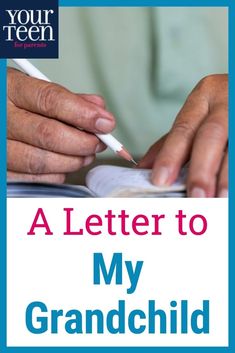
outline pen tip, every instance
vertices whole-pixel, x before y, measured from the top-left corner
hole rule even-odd
[[[135,165],[137,166],[137,162],[133,159],[129,160]]]
[[[133,158],[129,152],[123,147],[122,148],[122,149],[116,153],[118,154],[125,159],[131,162],[135,165],[137,165],[137,163]]]

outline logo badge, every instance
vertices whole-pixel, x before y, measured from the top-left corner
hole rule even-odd
[[[0,58],[58,58],[58,0],[38,0],[34,1],[24,0],[8,0],[0,3]]]

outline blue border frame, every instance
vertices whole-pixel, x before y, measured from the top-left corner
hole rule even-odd
[[[230,300],[229,311],[229,347],[35,347],[6,347],[6,242],[6,142],[6,76],[6,59],[0,59],[0,106],[1,118],[0,141],[0,181],[0,225],[1,229],[0,244],[0,276],[1,280],[0,293],[0,348],[1,352],[12,353],[19,352],[26,353],[37,352],[35,353],[47,352],[51,353],[82,352],[88,353],[93,352],[101,353],[106,352],[130,352],[145,353],[146,351],[163,353],[174,352],[178,353],[182,352],[191,352],[195,353],[202,352],[218,352],[222,353],[235,352],[235,316],[235,301],[231,300],[235,297],[234,279],[235,271],[235,262],[234,251],[235,247],[234,230],[235,223],[233,217],[229,218],[229,296]],[[229,89],[229,97],[235,97],[235,6],[232,0],[169,0],[159,0],[161,1],[147,0],[143,1],[137,0],[118,0],[114,1],[108,0],[104,0],[100,1],[96,0],[59,0],[60,6],[72,7],[99,6],[162,6],[166,7],[171,6],[188,6],[203,7],[208,6],[229,7],[229,72],[230,76]],[[229,178],[230,182],[229,189],[229,212],[234,208],[235,183],[231,183],[235,176],[235,165],[231,163],[235,160],[235,141],[231,140],[234,136],[235,126],[235,121],[233,117],[235,116],[235,104],[234,98],[229,100],[229,163]]]

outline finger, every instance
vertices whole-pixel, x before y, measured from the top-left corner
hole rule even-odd
[[[162,147],[166,138],[167,134],[163,136],[158,140],[158,141],[151,146],[145,155],[140,161],[138,164],[137,168],[152,168],[154,161],[158,153]]]
[[[42,115],[59,120],[79,128],[96,133],[109,133],[115,128],[115,120],[112,114],[96,104],[93,103],[86,100],[80,96],[71,92],[58,84],[48,82],[30,77],[16,70],[10,70],[8,73],[8,96],[15,105],[26,110]]]
[[[218,177],[217,196],[220,197],[228,197],[228,152],[226,149],[226,152],[222,161]]]
[[[201,93],[200,89],[195,89],[187,99],[183,107],[177,116],[173,126],[155,160],[151,179],[153,183],[160,186],[172,184],[177,177],[182,166],[188,161],[193,141],[194,136],[203,119],[207,116],[209,107],[207,101]]]
[[[89,164],[94,160],[94,156],[87,156],[86,158],[69,156],[47,151],[21,142],[12,140],[7,140],[7,153],[8,157],[7,164],[7,169],[13,171],[22,173],[37,174],[61,174],[76,171],[82,167]]]
[[[77,94],[86,100],[95,104],[96,104],[105,109],[106,105],[105,106],[105,101],[103,97],[98,95],[84,94]]]
[[[211,112],[209,116],[199,129],[196,135],[192,151],[187,182],[187,192],[190,197],[214,197],[216,192],[216,183],[217,177],[227,144],[228,137],[227,114],[227,107],[222,105],[219,109],[218,107]]]
[[[43,116],[15,107],[12,103],[8,103],[8,122],[7,126],[8,132],[7,134],[9,139],[21,141],[40,148],[59,153],[76,156],[88,156],[103,151],[106,147],[95,135],[84,131],[81,131],[56,120],[47,118]]]
[[[7,177],[8,181],[21,181],[44,182],[61,184],[64,183],[65,179],[65,175],[63,174],[43,174],[39,175],[31,174],[18,173],[10,171],[7,172]]]

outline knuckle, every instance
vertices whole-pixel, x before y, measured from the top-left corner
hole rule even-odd
[[[175,133],[179,134],[182,138],[189,139],[193,137],[195,133],[195,129],[192,126],[192,125],[185,121],[176,121],[172,128],[171,133]]]
[[[197,136],[199,139],[214,140],[223,141],[227,133],[226,129],[222,124],[217,121],[213,120],[209,121],[208,121],[204,124],[201,127],[198,131]]]
[[[208,87],[209,85],[209,87],[217,81],[218,75],[212,74],[210,75],[208,75],[204,77],[199,81],[198,86],[200,88],[207,89]]]
[[[61,139],[58,139],[54,137],[58,135],[55,126],[52,127],[50,123],[51,122],[45,121],[40,122],[37,127],[36,130],[37,141],[39,146],[44,148],[48,150],[54,151],[55,150],[57,145],[57,141]]]
[[[45,115],[49,116],[53,116],[53,115],[56,110],[57,103],[56,103],[58,100],[58,96],[60,92],[60,87],[53,83],[49,83],[45,84],[45,83],[39,87],[37,99],[36,105],[37,104],[38,111],[42,111]]]
[[[226,74],[211,74],[202,78],[197,85],[196,88],[205,92],[209,91],[210,92],[215,90],[216,91],[221,89],[226,90],[228,86],[228,79]]]
[[[79,127],[86,128],[90,130],[95,130],[95,125],[97,120],[100,116],[97,109],[90,109],[88,105],[85,105],[80,115],[79,123]]]
[[[216,102],[217,101],[227,101],[228,99],[228,75],[226,74],[212,74],[207,76],[206,76],[200,80],[193,91],[197,91],[202,94],[201,95],[211,99]]]
[[[27,157],[28,164],[27,169],[28,173],[33,174],[41,174],[45,173],[46,167],[46,162],[44,157],[44,151],[43,150],[35,149],[34,153],[30,153]]]

